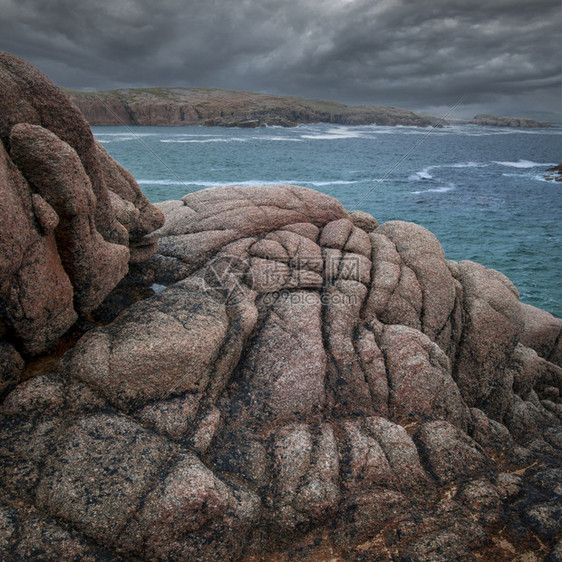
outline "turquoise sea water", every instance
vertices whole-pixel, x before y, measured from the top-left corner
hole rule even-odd
[[[397,219],[415,222],[429,229],[438,237],[449,259],[476,261],[505,273],[518,287],[522,300],[562,317],[562,182],[546,181],[543,176],[545,169],[562,161],[562,129],[514,129],[454,126],[437,129],[365,126],[353,127],[320,124],[286,128],[237,129],[193,127],[94,127],[94,133],[114,158],[131,172],[152,202],[179,198],[189,192],[217,185],[260,185],[289,183],[316,189],[339,199],[348,210],[359,209],[370,213],[381,222]]]

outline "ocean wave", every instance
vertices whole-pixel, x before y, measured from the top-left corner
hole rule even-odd
[[[136,179],[137,183],[140,185],[187,185],[189,182],[179,180],[161,179]]]
[[[539,163],[527,160],[520,160],[516,162],[506,161],[493,161],[493,163],[504,166],[509,167],[524,169],[530,168],[543,167],[553,166],[553,163]]]
[[[300,180],[250,180],[242,181],[234,180],[226,182],[214,182],[206,180],[186,180],[162,179],[139,179],[135,181],[140,185],[165,185],[202,186],[206,187],[221,186],[259,186],[292,185],[310,185],[320,187],[334,185],[349,185],[359,183],[358,181],[338,180],[313,181],[307,180],[306,181]]]
[[[365,136],[362,131],[357,129],[353,130],[347,128],[341,127],[343,128],[331,128],[326,131],[308,134],[301,135],[301,139],[318,140],[344,140],[358,138],[364,138]]]
[[[250,139],[238,137],[231,137],[229,138],[221,138],[199,139],[160,139],[159,142],[166,143],[180,144],[189,143],[201,144],[210,143],[219,143],[242,142],[246,142]]]
[[[455,189],[455,187],[451,185],[449,186],[445,186],[436,188],[432,188],[425,190],[419,190],[413,191],[410,193],[414,194],[433,193],[443,193],[451,191]]]
[[[434,179],[434,175],[430,172],[433,170],[449,168],[457,169],[474,168],[481,168],[485,167],[489,165],[488,163],[484,163],[472,161],[465,162],[459,162],[447,164],[435,165],[429,166],[424,168],[420,171],[414,173],[409,176],[408,179],[414,181],[425,180],[429,180]]]
[[[202,136],[193,138],[176,138],[178,137],[160,139],[161,143],[183,144],[190,143],[194,144],[217,143],[243,142],[254,141],[283,142],[303,142],[302,138],[295,138],[276,136],[263,136],[241,137],[223,137],[201,138],[200,137],[210,137],[210,135],[200,135]],[[177,136],[181,137],[182,135]]]
[[[428,180],[433,179],[433,174],[432,176],[429,172],[430,170],[436,167],[437,166],[429,166],[431,167],[427,167],[420,171],[416,172],[408,177],[408,179],[413,181]]]
[[[557,136],[562,134],[561,129],[551,128],[530,128],[508,127],[494,127],[471,125],[451,125],[439,130],[442,131],[448,130],[464,136],[473,136],[477,137],[482,136],[494,136],[517,135],[552,135]]]
[[[188,187],[200,187],[204,188],[209,187],[222,187],[234,185],[249,185],[251,182],[226,182],[202,180],[186,180],[182,181],[178,180],[136,180],[141,185],[181,186]]]
[[[109,136],[112,137],[118,137],[123,136],[132,137],[130,136],[137,137],[159,136],[159,133],[138,133],[134,131],[123,132],[115,133],[100,131],[93,131],[96,138]]]
[[[302,138],[277,137],[259,136],[261,137],[252,137],[252,140],[258,140],[278,142],[302,142]]]
[[[548,178],[543,175],[536,175],[532,176],[533,180],[545,182],[550,183],[555,183],[560,184],[560,181],[556,179],[557,178],[553,175],[552,175]]]
[[[138,138],[133,136],[127,136],[129,137],[114,138],[110,139],[98,138],[97,140],[103,144],[110,144],[118,142],[125,142],[134,141],[138,140]]]
[[[359,183],[358,181],[336,180],[331,180],[327,181],[308,181],[292,182],[294,183],[301,184],[319,186],[317,187],[332,185],[349,185]]]
[[[472,162],[458,162],[460,163],[456,163],[444,166],[444,167],[459,168],[479,168],[488,166],[488,164],[486,163]]]
[[[550,180],[544,177],[544,175],[535,174],[529,173],[526,174],[522,173],[502,173],[502,177],[519,178],[523,179],[528,180],[543,182],[549,183],[556,180]]]
[[[512,135],[517,134],[521,131],[514,128],[490,127],[485,127],[473,125],[461,125],[459,126],[450,127],[454,133],[464,136],[469,137],[496,136]]]

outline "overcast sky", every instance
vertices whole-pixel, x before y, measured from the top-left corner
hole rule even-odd
[[[560,0],[75,0],[0,0],[0,50],[12,52],[35,64],[60,86],[95,90],[128,87],[165,86],[211,87],[294,95],[334,100],[352,104],[384,104],[443,113],[465,96],[457,114],[468,115],[485,110],[506,114],[521,109],[561,111],[562,9]]]

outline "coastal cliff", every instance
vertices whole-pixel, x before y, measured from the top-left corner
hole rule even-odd
[[[473,262],[448,261],[435,235],[416,224],[400,221],[380,223],[368,213],[346,210],[339,200],[295,185],[214,187],[153,206],[143,196],[134,179],[96,143],[82,115],[48,79],[22,60],[0,53],[0,559],[5,560],[314,560],[559,560],[562,555],[562,319],[520,302],[517,288],[500,273]],[[37,372],[29,369],[38,357],[49,360]]]
[[[322,122],[349,125],[363,125],[367,124],[417,126],[423,127],[439,125],[439,120],[400,108],[380,106],[347,106],[340,103],[226,90],[177,88],[148,88],[89,93],[72,91],[67,93],[72,102],[79,108],[91,125],[190,125],[256,127],[267,125],[274,126],[293,126],[304,123]]]
[[[477,115],[471,120],[452,119],[448,121],[437,117],[425,115],[408,110],[389,106],[349,106],[336,102],[317,100],[309,100],[287,96],[276,96],[256,93],[216,89],[164,88],[148,88],[144,89],[128,89],[99,92],[66,91],[68,97],[80,110],[91,125],[197,125],[253,128],[263,126],[279,126],[290,127],[302,124],[323,122],[344,125],[359,125],[440,127],[449,123],[525,128],[539,128],[551,125],[530,119],[483,115]]]

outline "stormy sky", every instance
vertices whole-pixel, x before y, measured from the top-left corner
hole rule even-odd
[[[0,50],[12,52],[35,64],[60,86],[94,90],[128,87],[167,86],[214,87],[335,100],[352,104],[386,104],[441,113],[463,100],[455,114],[467,116],[483,110],[506,114],[523,109],[561,112],[562,8],[559,0],[140,0],[0,0]]]

